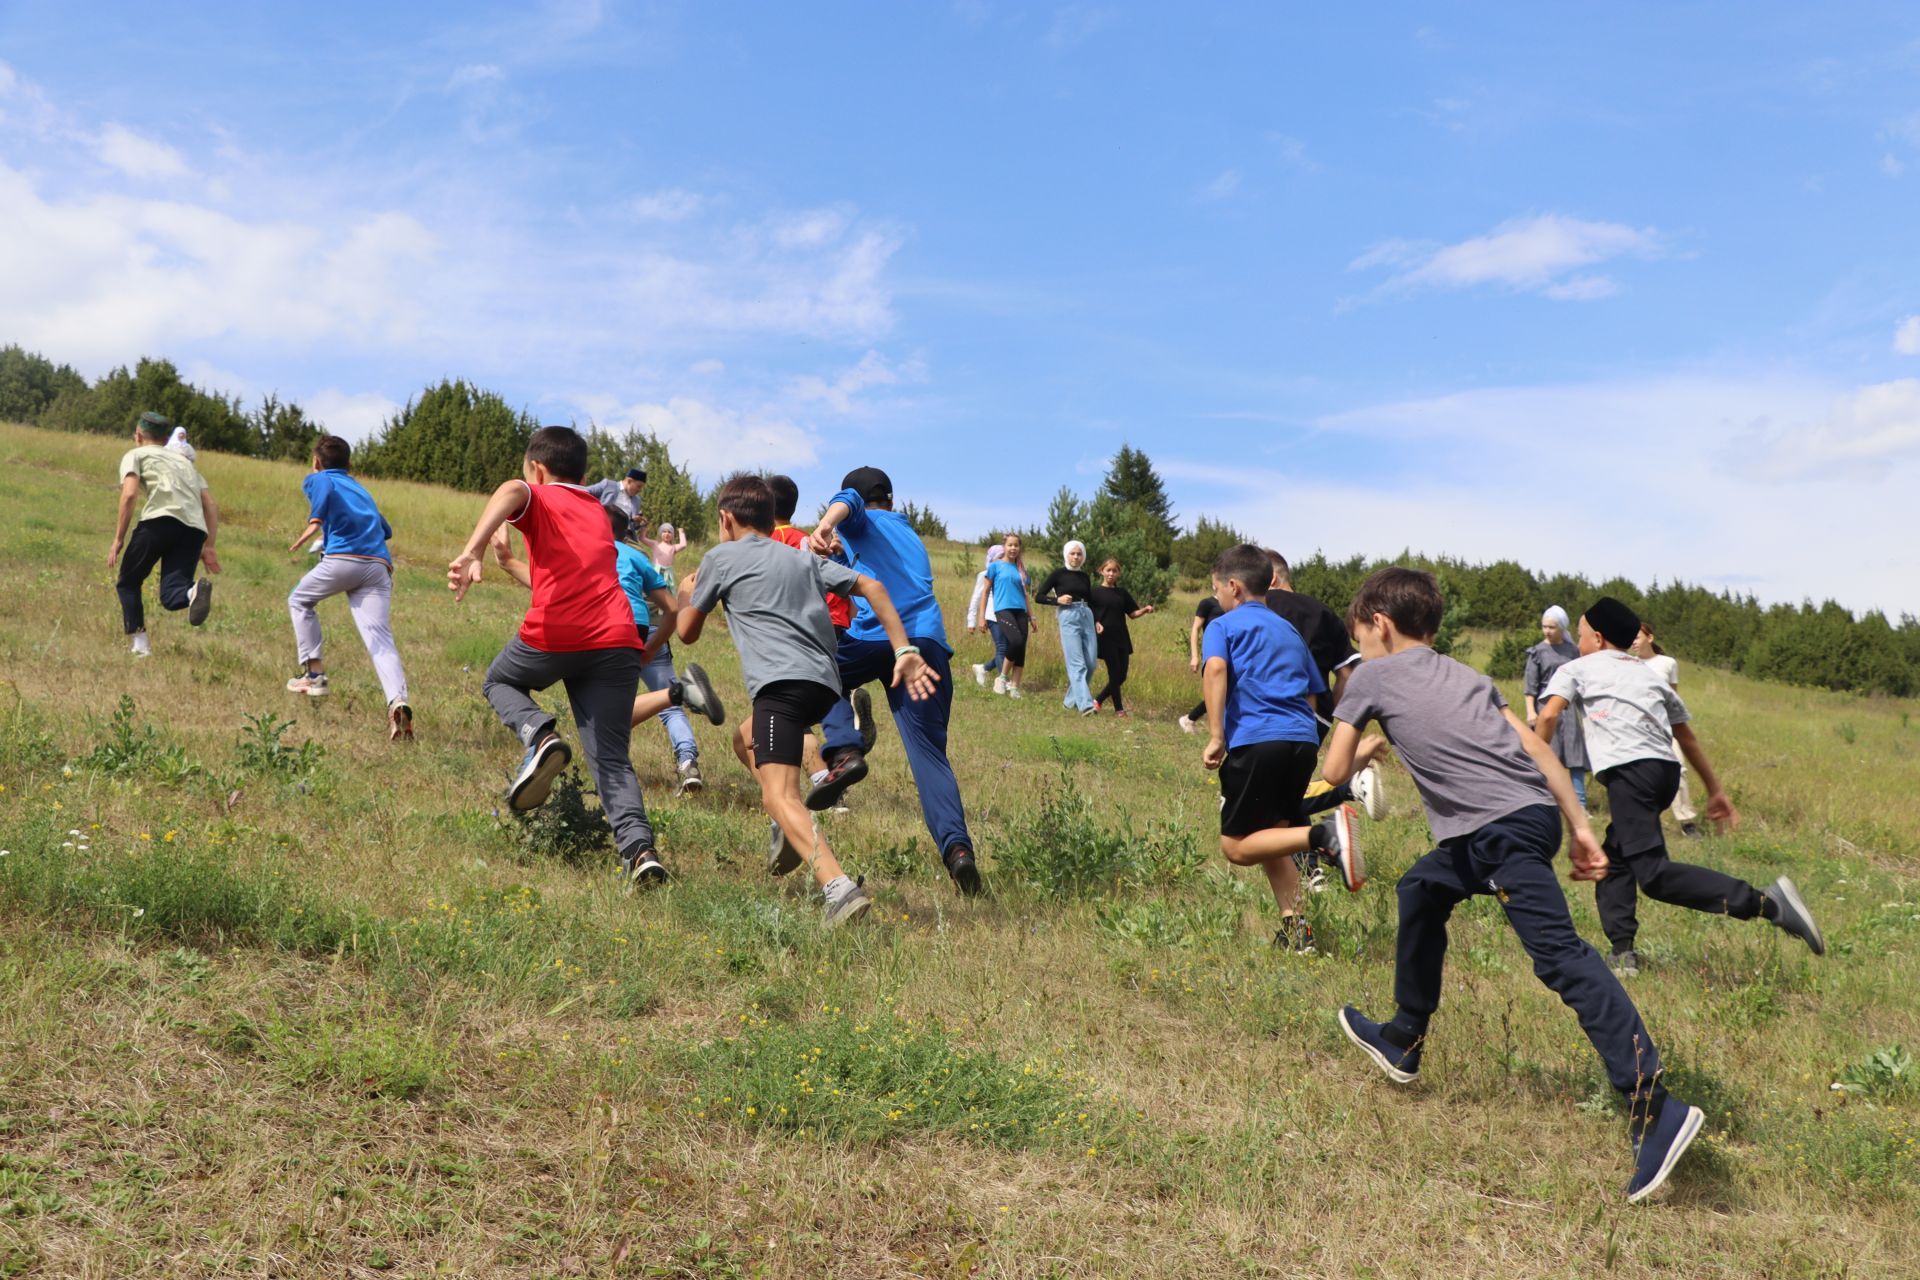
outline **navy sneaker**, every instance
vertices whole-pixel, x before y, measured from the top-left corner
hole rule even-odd
[[[642,848],[624,855],[622,859],[622,870],[626,891],[630,893],[637,889],[651,888],[665,883],[669,878],[666,869],[658,860],[655,850],[651,848]]]
[[[1412,1047],[1403,1048],[1388,1041],[1382,1034],[1383,1026],[1367,1018],[1351,1005],[1343,1008],[1338,1017],[1342,1029],[1350,1041],[1366,1053],[1390,1080],[1401,1085],[1417,1081],[1421,1054],[1421,1041],[1416,1041]]]
[[[515,811],[528,811],[545,803],[555,781],[571,762],[571,749],[555,734],[549,733],[544,739],[529,747],[521,765],[507,792],[508,807]]]
[[[1777,914],[1770,922],[1782,930],[1805,941],[1816,956],[1823,956],[1825,951],[1823,936],[1790,878],[1782,876],[1772,885],[1760,891],[1762,895],[1773,902],[1777,909]]]
[[[957,844],[942,857],[952,879],[963,896],[975,897],[984,893],[984,883],[973,850]]]
[[[850,701],[862,755],[870,754],[877,740],[879,725],[874,713],[869,690],[864,685],[851,692]]]
[[[1627,1201],[1637,1202],[1650,1195],[1665,1183],[1673,1168],[1698,1134],[1704,1122],[1704,1114],[1700,1108],[1669,1099],[1649,1130],[1635,1146],[1635,1172],[1627,1188]]]
[[[863,753],[853,747],[844,750],[828,770],[826,777],[813,787],[805,799],[807,809],[817,812],[831,809],[846,790],[866,777],[869,770]]]
[[[189,592],[188,622],[197,628],[205,623],[210,613],[213,585],[209,578],[201,576]]]

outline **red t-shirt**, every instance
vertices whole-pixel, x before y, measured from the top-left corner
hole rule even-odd
[[[828,591],[825,596],[832,624],[836,629],[844,630],[850,627],[854,609],[849,598]],[[808,535],[792,524],[782,524],[775,527],[771,536],[775,540],[796,548],[808,549]]]
[[[616,555],[608,515],[600,502],[583,488],[570,484],[530,485],[528,506],[511,522],[525,537],[533,598],[519,633],[522,641],[536,649],[551,653],[641,647],[631,606],[618,580]]]

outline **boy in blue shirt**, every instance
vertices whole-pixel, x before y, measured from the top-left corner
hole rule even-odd
[[[390,618],[393,568],[387,544],[393,533],[368,491],[349,474],[350,446],[343,438],[324,434],[315,442],[311,473],[302,483],[311,510],[307,526],[288,548],[296,552],[317,535],[322,535],[321,560],[298,583],[287,599],[302,669],[285,687],[292,693],[323,697],[329,688],[322,658],[322,629],[314,606],[330,596],[343,593],[385,693],[391,741],[413,741],[414,733],[405,674],[392,634]]]
[[[1347,889],[1358,892],[1367,878],[1350,807],[1343,805],[1329,820],[1314,826],[1296,825],[1301,801],[1314,773],[1320,744],[1313,701],[1326,693],[1326,685],[1305,642],[1291,624],[1263,605],[1273,576],[1270,562],[1262,549],[1244,544],[1223,551],[1212,567],[1213,589],[1223,612],[1206,628],[1202,646],[1203,682],[1210,737],[1202,753],[1205,768],[1220,771],[1222,853],[1235,866],[1259,866],[1266,874],[1282,917],[1275,943],[1301,953],[1313,951],[1312,929],[1300,915],[1300,875],[1295,856],[1311,852],[1338,866]]]

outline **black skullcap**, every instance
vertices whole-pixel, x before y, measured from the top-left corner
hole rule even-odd
[[[629,469],[626,474],[626,478],[645,483],[647,478],[647,475],[644,469],[636,466]]]
[[[859,494],[864,502],[892,503],[893,491],[890,477],[879,468],[862,466],[851,471],[843,479],[841,489],[850,489]]]
[[[1592,604],[1582,616],[1610,644],[1622,650],[1629,649],[1637,638],[1640,626],[1638,615],[1628,606],[1613,597],[1603,596]]]

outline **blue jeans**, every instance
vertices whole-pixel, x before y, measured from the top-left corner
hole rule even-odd
[[[1576,795],[1576,799],[1582,808],[1586,808],[1586,785],[1587,771],[1580,768],[1570,768],[1569,772]]]
[[[991,620],[986,624],[994,646],[994,655],[992,660],[984,665],[985,670],[996,673],[1001,670],[1006,650],[1005,636],[1000,624]]]
[[[902,688],[886,688],[889,708],[907,756],[926,825],[934,841],[936,852],[943,856],[956,846],[973,849],[957,781],[947,756],[948,725],[953,694],[950,653],[942,640],[912,636],[928,666],[939,676],[934,696],[924,701],[910,701]],[[894,664],[892,649],[885,641],[863,641],[844,636],[839,641],[837,659],[843,688],[848,692],[873,681],[890,682]],[[823,720],[828,753],[859,744],[849,714],[842,725]]]
[[[1062,704],[1069,708],[1084,711],[1095,706],[1088,684],[1097,658],[1097,637],[1092,609],[1084,603],[1077,601],[1059,608],[1059,633],[1068,676],[1068,688]]]
[[[690,722],[684,710],[679,707],[670,707],[658,715],[658,719],[666,728],[677,762],[698,760],[699,751]],[[663,646],[653,659],[642,668],[641,677],[647,689],[657,691],[667,688],[675,677],[672,652],[670,643]]]

